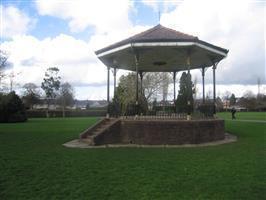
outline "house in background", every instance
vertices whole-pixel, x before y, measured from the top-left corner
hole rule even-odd
[[[74,105],[73,104],[72,109],[80,109],[84,110],[88,108],[102,108],[107,106],[107,101],[105,100],[75,100]]]
[[[105,100],[77,100],[77,98],[74,102],[73,106],[67,106],[67,109],[73,109],[71,110],[79,109],[84,110],[88,108],[103,108],[107,106],[107,101]],[[48,106],[46,100],[42,98],[38,104],[33,105],[33,109],[39,110],[43,110],[47,109]],[[60,109],[61,107],[56,100],[50,100],[49,110],[53,110]]]

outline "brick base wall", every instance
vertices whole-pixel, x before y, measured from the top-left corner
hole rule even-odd
[[[121,120],[117,122],[107,130],[93,139],[96,145],[109,144],[131,144],[143,144],[152,145],[167,144],[171,145],[178,144],[195,144],[209,142],[217,140],[222,140],[225,136],[224,124],[224,120],[214,119],[216,120],[195,120],[187,121],[161,120],[163,121],[155,120]]]

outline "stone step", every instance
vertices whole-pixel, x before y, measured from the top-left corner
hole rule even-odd
[[[86,138],[85,138],[81,140],[82,142],[87,144],[90,145],[94,145],[94,142],[92,137],[88,137]]]
[[[94,128],[95,129],[91,131],[88,137],[90,137],[96,135],[100,133],[105,129],[109,127],[112,123],[116,121],[118,119],[107,119],[100,124],[98,124],[98,126]]]
[[[99,125],[97,128],[96,126],[96,130],[98,128],[102,129],[106,128],[110,126],[110,124],[107,124],[103,125]]]
[[[110,126],[109,123],[108,125],[102,126],[100,126],[93,130],[92,133],[98,132],[96,133],[98,133],[104,130]]]

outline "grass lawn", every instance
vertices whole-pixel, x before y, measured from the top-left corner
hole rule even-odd
[[[236,112],[236,119],[239,120],[258,120],[262,121],[260,120],[266,121],[266,112]],[[225,119],[231,119],[232,115],[231,117],[231,113],[229,110],[228,112],[224,112],[218,113],[218,117],[219,116]]]
[[[219,146],[195,148],[119,148],[93,149],[72,149],[63,147],[61,144],[77,137],[79,132],[96,122],[97,118],[67,118],[65,119],[30,119],[27,123],[9,124],[0,124],[0,199],[107,199],[265,199],[266,193],[266,172],[265,168],[266,164],[266,123],[243,122],[226,120],[226,130],[238,136],[238,142]]]

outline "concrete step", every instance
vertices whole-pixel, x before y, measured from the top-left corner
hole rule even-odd
[[[88,137],[90,137],[96,135],[100,133],[110,126],[111,124],[117,120],[118,119],[106,119],[106,120],[99,124],[98,124],[97,128],[96,126],[93,130],[92,129]]]
[[[97,128],[102,129],[104,129],[110,126],[110,124],[105,124],[107,125],[103,125],[96,128],[97,130]]]
[[[90,145],[94,145],[94,142],[92,137],[88,137],[86,138],[85,138],[81,140],[82,142],[87,144]]]

